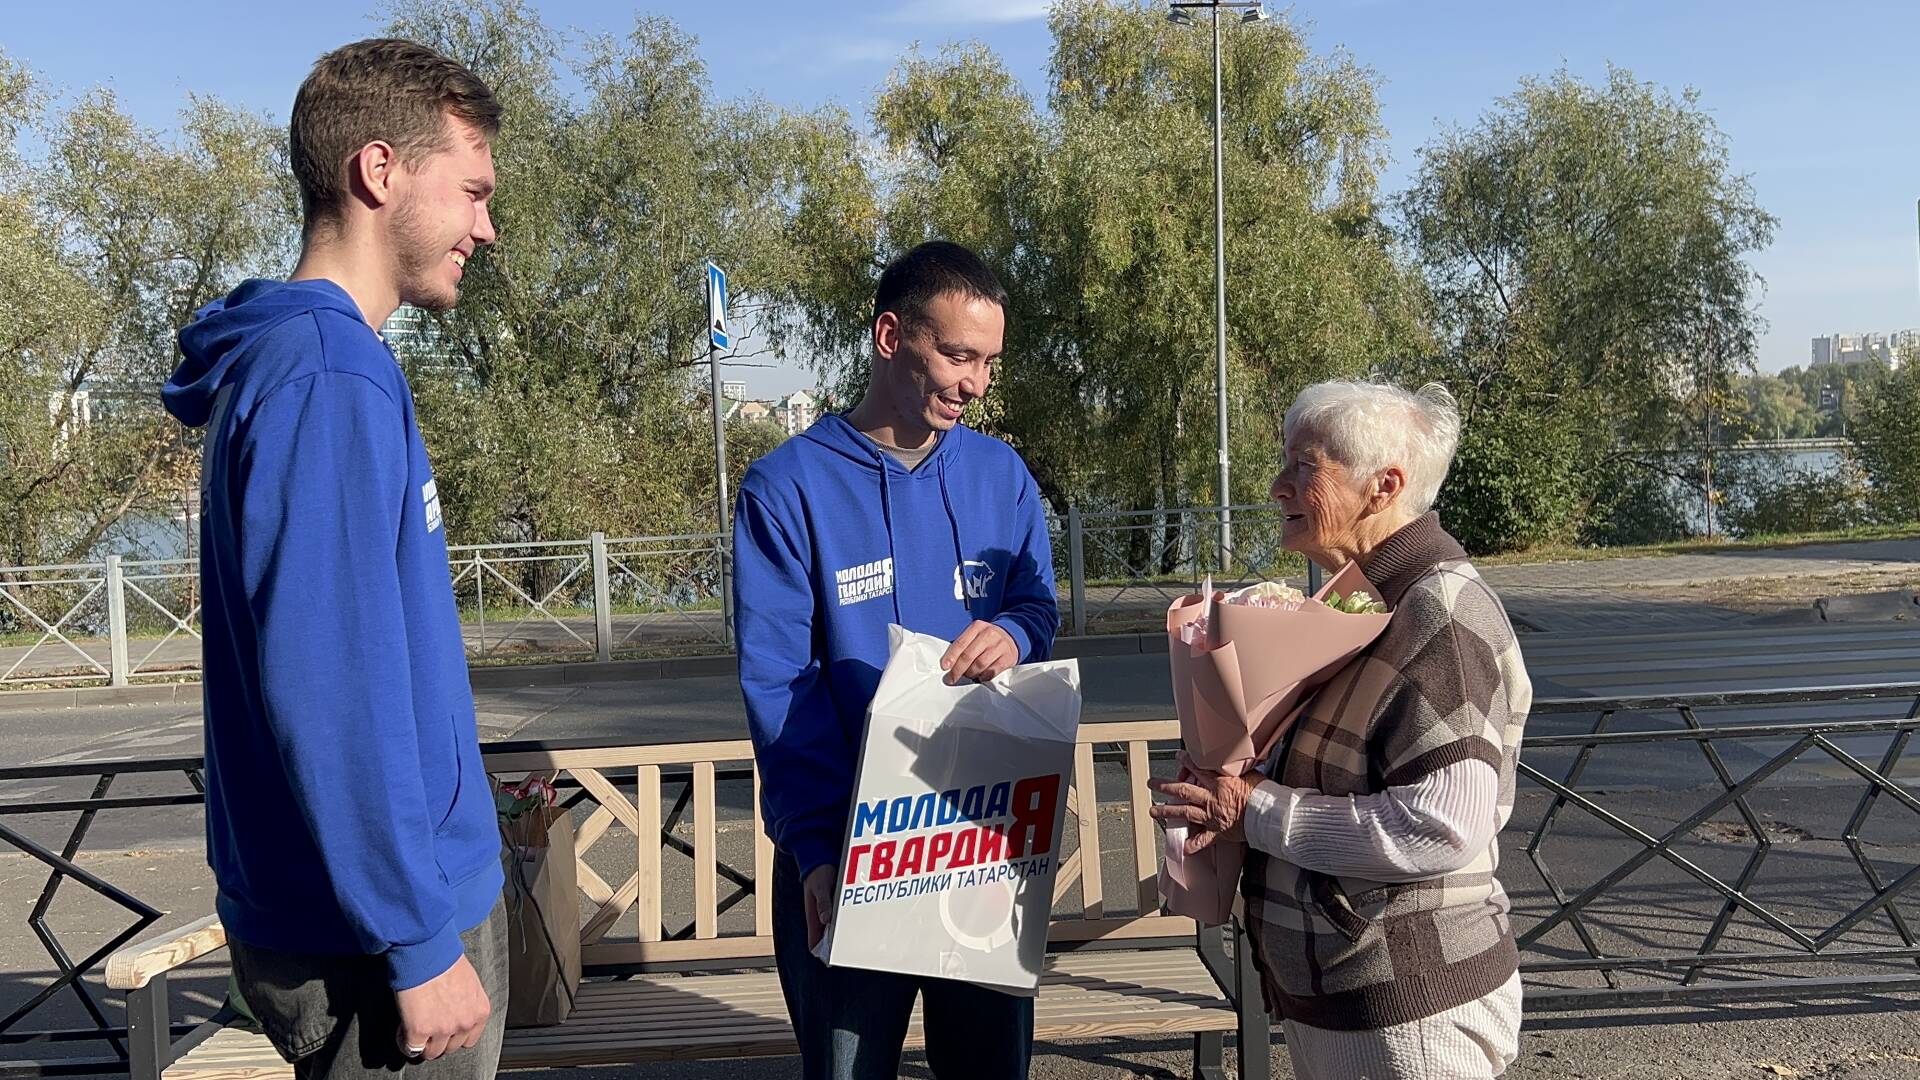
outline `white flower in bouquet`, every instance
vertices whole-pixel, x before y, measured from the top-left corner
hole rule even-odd
[[[1265,581],[1236,591],[1225,598],[1225,603],[1266,608],[1276,608],[1286,610],[1297,610],[1306,600],[1305,594],[1281,581]]]

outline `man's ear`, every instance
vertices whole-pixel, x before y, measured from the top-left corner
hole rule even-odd
[[[890,361],[900,348],[903,330],[899,316],[895,312],[887,311],[877,316],[873,325],[873,339],[874,351],[880,359]]]
[[[394,148],[387,142],[377,140],[364,145],[349,161],[349,174],[354,191],[372,210],[387,205],[397,197],[397,185],[401,168]]]

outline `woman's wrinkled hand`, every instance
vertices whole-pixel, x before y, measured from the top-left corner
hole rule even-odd
[[[1242,840],[1245,808],[1251,789],[1263,779],[1257,771],[1236,777],[1194,768],[1183,752],[1180,756],[1181,771],[1173,781],[1149,778],[1149,786],[1168,800],[1150,809],[1151,816],[1163,822],[1184,824],[1194,830],[1186,845],[1186,854],[1196,854],[1221,839]]]

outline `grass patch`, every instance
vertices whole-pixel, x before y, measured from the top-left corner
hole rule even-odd
[[[35,629],[29,630],[0,632],[0,647],[30,647],[41,641],[44,631]],[[129,630],[128,641],[157,641],[167,636],[169,628],[158,628]],[[81,633],[63,627],[62,632],[69,640],[81,645],[107,642],[106,634]],[[57,637],[46,635],[45,648],[66,648]],[[176,635],[185,633],[175,630]]]
[[[1476,557],[1475,562],[1481,565],[1522,565],[1553,562],[1581,562],[1640,557],[1654,557],[1793,548],[1830,543],[1920,539],[1920,522],[1897,525],[1875,525],[1821,532],[1757,536],[1738,539],[1695,539],[1657,544],[1614,547],[1581,547],[1556,545],[1491,556]]]
[[[570,607],[556,604],[543,613],[526,606],[488,606],[483,613],[478,610],[464,607],[459,610],[460,621],[464,623],[478,623],[483,617],[487,623],[509,623],[523,620],[540,621],[550,618],[568,620],[579,619],[591,621],[596,615],[590,599],[585,604]],[[721,602],[717,597],[681,605],[661,605],[618,603],[611,605],[611,614],[616,617],[668,614],[679,612],[717,612],[721,610]]]

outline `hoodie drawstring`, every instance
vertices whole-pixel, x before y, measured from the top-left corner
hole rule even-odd
[[[904,576],[892,518],[892,489],[891,472],[896,463],[876,443],[847,425],[847,429],[879,467],[882,519],[887,538],[889,563],[892,569],[894,587],[891,593],[895,625],[904,625],[899,586]],[[958,518],[955,512],[947,481],[945,443],[954,437],[954,431],[949,431],[940,437],[941,445],[936,447],[932,456],[944,508],[947,515],[954,555],[957,602],[972,615],[972,603],[967,594],[964,551]]]
[[[891,515],[891,490],[889,462],[883,452],[874,446],[873,450],[880,467],[881,508],[888,545],[889,561],[892,577],[892,587],[890,591],[894,615],[893,624],[904,626],[900,603],[899,586],[902,579]]]
[[[948,518],[955,554],[955,589],[959,602],[972,615],[971,598],[967,595],[964,553],[957,516],[954,511],[947,483],[946,459],[936,449],[938,481],[943,502]]]

